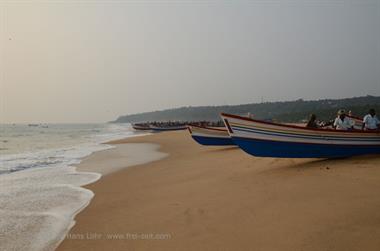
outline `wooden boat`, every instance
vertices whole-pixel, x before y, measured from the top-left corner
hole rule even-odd
[[[142,130],[146,131],[147,130],[151,130],[150,126],[147,124],[132,124],[133,129],[138,130]]]
[[[220,128],[201,126],[197,126],[193,125],[188,127],[188,129],[193,139],[198,143],[202,145],[209,146],[218,146],[235,145],[232,140],[226,128]]]
[[[186,130],[187,129],[187,125],[179,126],[156,126],[150,125],[150,130],[152,130],[154,132],[172,131],[182,130]]]
[[[132,127],[136,130],[140,130],[156,132],[168,131],[185,130],[187,129],[187,125],[175,126],[155,126],[151,124],[145,123],[147,124],[140,123],[142,124],[139,124],[135,123],[137,124],[132,124]]]
[[[373,132],[357,130],[347,131],[343,131],[331,129],[315,129],[298,126],[267,122],[229,114],[221,114],[233,142],[246,152],[254,156],[271,157],[296,158],[331,158],[346,157],[365,154],[380,154],[380,131]]]

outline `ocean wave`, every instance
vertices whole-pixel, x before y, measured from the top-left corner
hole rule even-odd
[[[58,129],[55,133],[46,134],[42,137],[53,137],[50,139],[40,138],[49,144],[45,149],[39,149],[42,145],[35,136],[28,138],[24,138],[21,142],[33,146],[32,151],[25,147],[26,151],[21,153],[7,154],[0,154],[0,250],[54,250],[67,232],[74,224],[73,217],[82,209],[87,206],[93,196],[92,192],[81,187],[95,181],[100,178],[100,174],[83,172],[77,172],[74,166],[80,163],[83,158],[94,152],[112,148],[112,146],[103,143],[112,140],[134,136],[134,132],[129,126],[109,125],[106,129],[94,134],[89,134],[79,137],[77,141],[70,141],[71,146],[55,147],[54,142],[66,140],[68,134],[73,134],[67,127],[65,133]],[[94,130],[92,127],[82,132]]]
[[[41,150],[36,152],[30,153],[15,154],[9,155],[0,156],[0,171],[5,172],[5,171],[12,172],[23,170],[31,168],[44,167],[60,167],[65,166],[74,165],[79,163],[81,158],[85,157],[96,151],[103,150],[110,148],[112,146],[101,144],[89,144],[85,145],[83,144],[74,147],[53,149],[49,150]]]

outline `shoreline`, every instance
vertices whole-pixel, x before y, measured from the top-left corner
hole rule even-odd
[[[57,249],[61,243],[65,240],[67,235],[76,224],[75,217],[84,210],[91,202],[95,195],[93,191],[85,187],[97,182],[105,176],[110,174],[132,166],[144,164],[164,158],[168,156],[168,154],[157,151],[161,147],[156,144],[141,143],[139,144],[127,143],[127,144],[115,142],[129,140],[134,136],[106,142],[100,144],[114,146],[111,148],[96,151],[85,157],[77,165],[73,166],[74,173],[85,174],[98,175],[98,177],[90,182],[82,186],[76,187],[84,192],[91,194],[91,198],[87,201],[70,216],[70,224],[64,232],[64,234],[60,240],[49,245],[46,249]],[[106,163],[98,163],[99,159],[101,161],[104,154],[109,158],[113,158],[117,157],[119,161],[109,161]],[[148,135],[136,135],[136,137],[143,137]],[[95,164],[97,168],[93,168]]]
[[[84,187],[96,193],[91,202],[75,219],[77,223],[57,250],[102,250],[106,249],[125,250],[256,250],[376,250],[380,243],[380,214],[377,210],[380,206],[380,169],[376,168],[380,162],[380,156],[365,156],[340,160],[288,159],[254,158],[233,147],[202,147],[193,142],[186,132],[170,132],[110,142],[114,144],[135,143],[151,143],[160,145],[160,151],[168,153],[169,157],[148,163],[129,167],[104,176],[97,182]]]
[[[108,174],[129,166],[145,163],[166,157],[165,153],[158,152],[159,145],[153,144],[145,144],[111,145],[112,141],[102,143],[96,142],[64,148],[50,149],[46,152],[54,157],[44,161],[53,163],[51,166],[27,168],[21,171],[8,172],[0,176],[1,217],[0,222],[0,246],[4,249],[53,250],[59,246],[74,225],[76,216],[88,206],[95,194],[92,190],[85,188],[90,184],[95,183]],[[16,154],[9,157],[9,168],[18,160],[19,156]],[[101,159],[104,154],[108,157],[107,165],[102,165]],[[124,140],[129,138],[143,136],[142,134],[124,136]],[[37,162],[39,155],[28,162]],[[98,169],[93,168],[95,162]],[[56,157],[59,161],[54,162]],[[46,155],[42,155],[41,159]]]
[[[78,172],[93,172],[98,173],[104,176],[128,167],[147,163],[159,160],[168,156],[169,154],[159,151],[160,147],[158,144],[144,143],[117,143],[120,142],[124,142],[136,137],[130,137],[114,141],[110,141],[102,144],[113,146],[111,148],[95,152],[86,157],[76,166]],[[144,137],[143,135],[138,137]]]

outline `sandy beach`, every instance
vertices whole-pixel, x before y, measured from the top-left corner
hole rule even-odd
[[[76,216],[76,224],[57,250],[253,250],[262,251],[287,250],[291,251],[306,250],[380,250],[380,156],[368,156],[331,160],[255,158],[234,147],[203,147],[194,142],[185,131],[157,134],[115,141],[116,149],[93,154],[79,166],[79,170],[102,172],[104,176],[97,182],[85,187],[95,192],[95,196],[90,205]],[[160,146],[151,150],[157,155],[148,163],[137,162],[126,163],[131,142],[138,147],[141,143]],[[113,170],[108,172],[107,166]]]

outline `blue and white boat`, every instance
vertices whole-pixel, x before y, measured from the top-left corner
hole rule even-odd
[[[267,157],[298,158],[330,158],[347,157],[356,155],[371,154],[380,154],[380,131],[373,132],[357,130],[347,131],[343,131],[331,129],[315,129],[292,125],[287,125],[262,121],[229,114],[221,114],[223,120],[234,143],[246,152],[254,156]]]
[[[188,127],[188,129],[193,139],[198,143],[202,145],[209,146],[220,146],[235,145],[232,140],[228,133],[227,129],[223,128],[208,127],[202,126],[197,126],[193,125]]]

